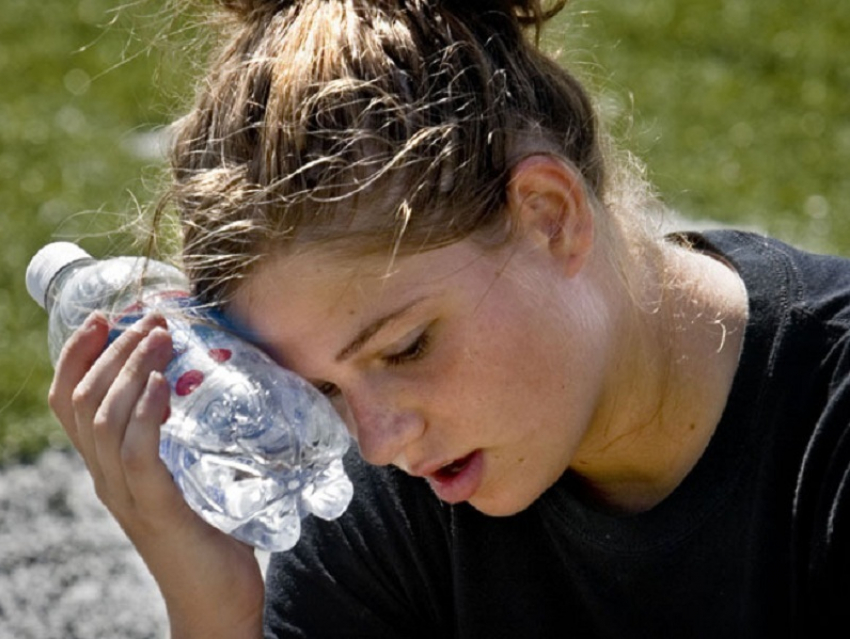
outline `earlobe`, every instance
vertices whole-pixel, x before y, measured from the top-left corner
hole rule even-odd
[[[560,159],[547,155],[535,155],[524,159],[513,168],[508,188],[507,196],[509,211],[514,225],[521,234],[543,244],[550,254],[563,263],[564,273],[569,277],[576,275],[584,265],[592,247],[594,238],[593,214],[580,174]]]

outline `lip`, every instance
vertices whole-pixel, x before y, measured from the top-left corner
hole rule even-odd
[[[481,450],[476,450],[466,456],[447,463],[422,474],[432,489],[442,501],[452,504],[468,501],[480,487],[483,478],[484,468],[484,458]],[[450,464],[460,465],[457,471],[450,474],[444,472],[443,469]]]

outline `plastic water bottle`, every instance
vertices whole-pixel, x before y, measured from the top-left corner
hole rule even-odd
[[[173,342],[173,357],[164,374],[171,388],[170,413],[161,431],[160,454],[190,506],[210,524],[264,551],[282,551],[293,547],[300,536],[301,518],[311,514],[330,520],[342,515],[352,498],[352,486],[340,460],[351,442],[346,429],[327,399],[303,379],[275,364],[265,353],[228,330],[209,313],[191,303],[187,280],[181,271],[165,263],[136,257],[119,257],[98,261],[73,243],[59,242],[46,245],[33,258],[26,273],[28,293],[49,313],[48,347],[54,365],[65,341],[94,309],[107,314],[113,338],[152,308],[165,316]]]

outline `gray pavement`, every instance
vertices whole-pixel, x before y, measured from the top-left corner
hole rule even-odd
[[[75,453],[50,450],[43,454],[35,464],[13,465],[0,469],[0,639],[94,639],[99,638],[158,639],[168,637],[164,606],[151,576],[117,525],[97,499],[83,464]]]

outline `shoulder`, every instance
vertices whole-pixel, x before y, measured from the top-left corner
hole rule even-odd
[[[777,304],[787,309],[814,315],[824,322],[834,322],[846,328],[850,328],[850,259],[839,256],[818,254],[803,250],[769,237],[747,232],[728,230],[719,230],[696,234],[688,234],[687,238],[696,248],[716,253],[728,261],[740,274],[750,295],[767,294]]]
[[[752,402],[759,395],[764,418],[774,424],[769,441],[762,441],[762,450],[782,450],[779,454],[796,459],[791,510],[794,567],[810,619],[830,619],[838,623],[850,622],[850,611],[845,604],[850,594],[850,259],[812,253],[760,235],[733,231],[716,231],[694,236],[696,247],[714,252],[726,258],[743,278],[750,300],[750,320],[745,341],[745,356],[757,354],[759,381],[750,386]]]
[[[697,242],[727,259],[739,272],[748,290],[751,316],[744,348],[758,353],[762,411],[773,424],[771,440],[763,443],[764,447],[796,460],[791,508],[793,563],[809,619],[849,620],[846,600],[850,593],[850,259],[812,253],[760,235],[723,230],[700,235]]]

